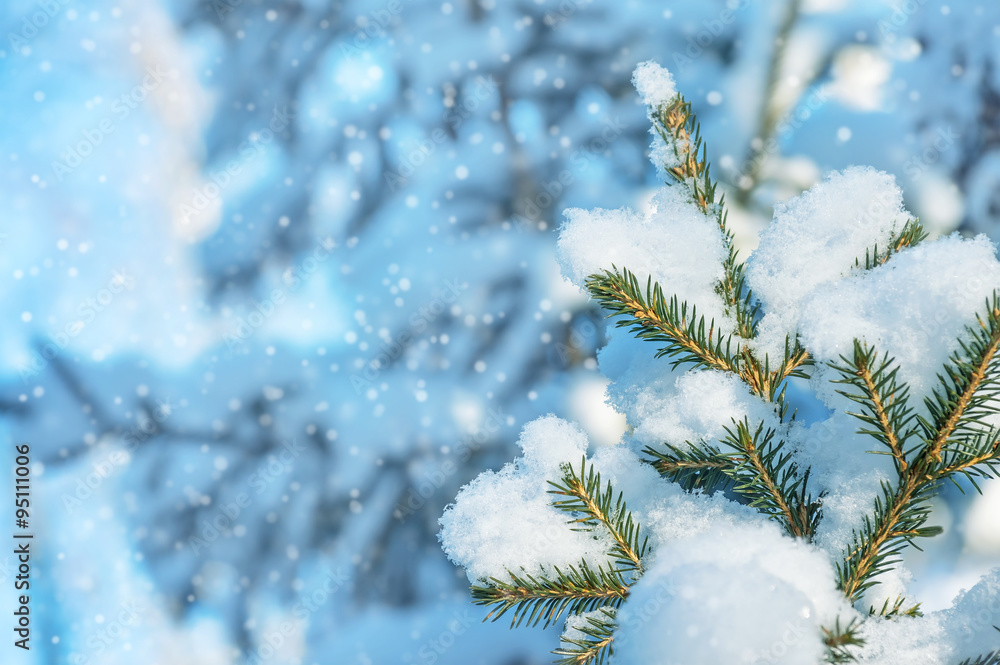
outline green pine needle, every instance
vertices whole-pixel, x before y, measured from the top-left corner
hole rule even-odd
[[[856,662],[855,649],[862,647],[865,643],[864,639],[860,637],[860,624],[856,619],[852,619],[847,625],[842,627],[838,616],[833,630],[822,628],[824,643],[826,647],[826,662],[837,664]]]
[[[577,627],[577,630],[583,634],[583,638],[569,638],[563,637],[562,641],[565,645],[553,651],[554,655],[565,656],[556,662],[557,665],[604,665],[613,653],[614,632],[616,627],[615,620],[615,610],[606,608],[602,608],[598,617],[587,617],[584,625]]]
[[[868,270],[885,263],[893,256],[904,249],[918,244],[927,238],[927,234],[917,219],[909,219],[901,231],[892,238],[887,249],[880,251],[877,244],[866,252],[863,265],[859,257],[855,263],[856,267]]]
[[[611,536],[613,543],[611,553],[621,571],[634,571],[638,577],[643,571],[642,560],[648,548],[648,536],[640,536],[641,529],[628,510],[622,494],[618,492],[617,499],[610,482],[603,486],[599,475],[592,466],[588,469],[585,455],[578,474],[570,464],[563,465],[563,478],[561,483],[548,481],[553,488],[549,492],[554,495],[568,497],[564,499],[555,499],[551,502],[556,508],[572,514],[575,518],[569,524],[580,525],[583,529],[590,530],[602,527]]]
[[[841,357],[842,364],[830,364],[843,378],[833,382],[851,386],[854,390],[838,390],[838,393],[861,405],[861,412],[847,412],[866,425],[857,432],[874,437],[885,449],[882,453],[891,455],[894,459],[897,472],[901,473],[908,468],[906,442],[914,432],[916,416],[913,409],[908,406],[909,387],[897,381],[898,365],[886,354],[879,360],[874,349],[855,340],[853,357]]]
[[[873,606],[869,607],[869,616],[878,616],[882,618],[891,619],[902,616],[909,617],[919,617],[923,616],[920,602],[905,608],[906,599],[902,595],[899,595],[890,607],[888,597],[884,602],[882,607],[878,610]]]
[[[970,658],[963,661],[959,665],[1000,665],[1000,650],[999,650],[979,656],[975,658]]]
[[[765,429],[761,422],[752,432],[748,420],[734,424],[734,428],[726,428],[726,436],[720,442],[734,452],[726,454],[735,463],[729,474],[734,482],[733,490],[748,499],[751,506],[779,521],[790,535],[811,540],[819,521],[819,502],[813,499],[807,490],[809,471],[800,473],[791,451],[785,449],[785,442],[776,436],[774,429]]]
[[[496,621],[512,609],[511,628],[522,625],[535,626],[541,623],[545,628],[556,622],[564,613],[578,614],[605,607],[617,608],[628,595],[628,583],[622,572],[610,567],[591,568],[584,560],[576,566],[569,566],[565,572],[554,566],[554,577],[526,573],[518,574],[508,571],[510,581],[490,578],[486,584],[474,585],[471,590],[473,603],[492,608],[483,621]]]
[[[609,317],[624,317],[616,322],[617,327],[628,327],[639,338],[663,344],[655,356],[671,358],[673,367],[688,363],[702,368],[741,373],[741,347],[731,334],[724,334],[717,328],[714,320],[709,321],[698,315],[697,308],[679,300],[676,296],[666,297],[660,285],[648,278],[644,291],[635,275],[627,270],[608,270],[601,274],[595,274],[588,278],[586,285],[592,296],[609,313]]]

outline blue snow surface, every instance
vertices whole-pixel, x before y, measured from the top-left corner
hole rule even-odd
[[[653,57],[669,68],[700,116],[714,170],[733,200],[738,241],[751,247],[774,202],[798,193],[828,170],[866,162],[896,174],[911,208],[935,233],[984,232],[1000,238],[1000,7],[994,2],[804,0],[790,28],[771,94],[779,121],[765,168],[746,179],[787,3],[751,1],[465,0],[7,0],[0,9],[0,330],[0,432],[5,466],[15,467],[14,445],[28,444],[31,487],[30,652],[3,644],[3,663],[145,664],[302,663],[520,665],[549,662],[558,633],[481,623],[485,611],[468,603],[468,581],[439,550],[436,520],[463,483],[514,458],[521,425],[550,411],[582,423],[597,446],[617,442],[625,424],[606,407],[594,355],[605,339],[603,316],[560,276],[553,245],[563,208],[643,206],[658,183],[648,153],[648,123],[629,82],[636,63]],[[944,584],[939,606],[1000,554],[986,550],[958,566],[914,562],[924,578]],[[18,561],[2,547],[0,604],[9,641]],[[12,473],[2,481],[2,538],[16,532]],[[930,553],[951,562],[964,548],[958,520]],[[966,500],[954,492],[938,508],[958,516]]]

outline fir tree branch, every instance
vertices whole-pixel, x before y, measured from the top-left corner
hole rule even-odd
[[[866,589],[877,583],[876,577],[898,563],[901,551],[918,537],[928,537],[941,533],[940,527],[925,527],[930,508],[928,502],[942,479],[954,473],[964,473],[969,477],[997,472],[999,445],[983,419],[997,412],[993,402],[1000,391],[997,378],[998,350],[1000,346],[1000,300],[995,292],[986,317],[977,317],[978,327],[967,329],[971,338],[960,342],[961,350],[952,355],[939,378],[941,386],[925,399],[929,419],[911,414],[906,406],[906,387],[896,384],[892,362],[886,357],[873,372],[875,393],[870,393],[861,370],[874,364],[875,351],[856,343],[854,360],[842,359],[853,366],[855,376],[846,368],[834,366],[845,376],[845,382],[860,388],[862,395],[843,393],[867,406],[869,413],[856,415],[865,422],[877,425],[875,430],[861,429],[891,448],[889,433],[879,429],[881,421],[873,394],[883,401],[883,413],[903,442],[911,435],[910,418],[915,418],[924,442],[912,463],[897,466],[900,471],[899,484],[894,488],[884,482],[882,496],[876,499],[873,516],[866,515],[864,527],[854,533],[851,547],[838,567],[840,589],[855,602]],[[899,400],[892,409],[884,406],[886,397],[896,396]],[[900,445],[905,463],[908,452]]]
[[[807,493],[808,471],[800,476],[790,452],[783,452],[785,442],[776,438],[774,429],[764,430],[763,422],[751,433],[749,423],[745,420],[736,424],[735,429],[726,428],[727,435],[721,442],[735,451],[736,462],[730,472],[734,482],[733,490],[749,499],[750,505],[781,522],[790,535],[808,539],[812,537],[819,520],[819,504]]]
[[[865,515],[863,527],[853,533],[851,548],[837,567],[839,587],[852,602],[859,600],[864,591],[878,583],[874,578],[899,563],[901,551],[917,537],[930,537],[942,533],[941,527],[924,527],[930,512],[929,500],[936,489],[936,483],[923,481],[911,470],[906,471],[899,487],[895,488],[885,481],[882,485],[882,496],[875,499],[873,515]]]
[[[997,413],[995,398],[1000,394],[1000,359],[997,352],[1000,347],[1000,298],[995,291],[991,302],[987,301],[988,311],[986,318],[977,315],[978,327],[967,327],[970,340],[962,340],[960,351],[953,354],[944,369],[944,375],[939,375],[940,386],[925,401],[931,420],[919,419],[927,444],[926,454],[929,461],[941,463],[943,449],[956,438],[979,435],[989,426],[983,422],[986,417]],[[932,462],[927,470],[932,471],[936,467]]]
[[[686,490],[698,488],[706,490],[729,489],[747,499],[749,504],[780,522],[791,536],[811,539],[818,523],[820,503],[808,494],[808,470],[800,476],[790,452],[784,452],[784,442],[776,438],[775,430],[764,431],[763,422],[752,433],[748,421],[735,423],[735,428],[726,428],[726,437],[720,442],[733,452],[726,452],[707,443],[689,444],[686,449],[665,444],[665,451],[647,447],[643,452],[649,456],[645,461],[658,470],[663,476],[680,484]]]
[[[614,491],[609,481],[602,490],[601,476],[591,466],[588,473],[586,457],[583,457],[579,474],[568,464],[564,465],[562,483],[548,482],[554,489],[548,491],[552,494],[569,498],[553,501],[552,505],[574,515],[582,515],[569,523],[582,525],[588,530],[601,526],[610,534],[614,543],[611,554],[615,556],[620,569],[634,571],[640,576],[643,571],[642,559],[646,552],[648,544],[648,537],[640,537],[641,526],[634,521],[621,493],[614,500]]]
[[[830,364],[843,378],[834,382],[851,385],[857,392],[837,391],[842,395],[860,404],[863,410],[858,413],[848,413],[869,426],[858,431],[873,437],[883,445],[894,459],[897,472],[902,473],[908,469],[907,455],[903,445],[912,432],[912,423],[916,416],[908,405],[909,391],[907,385],[897,383],[898,366],[885,354],[879,362],[873,349],[855,340],[853,358],[840,357],[844,365]]]
[[[680,94],[649,113],[655,129],[675,158],[663,166],[678,186],[685,187],[691,199],[704,214],[714,216],[730,250],[723,264],[724,276],[716,288],[736,326],[736,335],[716,332],[716,322],[699,317],[695,308],[679,301],[676,295],[667,300],[660,285],[648,277],[644,294],[636,277],[627,270],[612,270],[590,276],[586,286],[593,297],[618,320],[616,326],[629,328],[638,338],[663,343],[656,356],[673,358],[673,368],[688,362],[696,367],[735,373],[757,395],[770,402],[778,402],[780,413],[784,413],[784,382],[791,377],[807,377],[804,368],[812,362],[809,354],[796,340],[786,340],[784,357],[773,371],[766,356],[762,362],[734,338],[754,339],[759,309],[746,285],[744,265],[738,261],[722,197],[716,202],[716,182],[712,180],[699,126],[690,104]],[[819,517],[818,505],[806,492],[808,473],[799,478],[788,454],[780,454],[782,443],[770,446],[771,434],[766,439],[767,452],[755,449],[755,438],[747,434],[732,440],[743,445],[739,459],[713,451],[699,459],[671,447],[665,455],[652,452],[661,474],[680,480],[688,489],[720,483],[725,475],[752,504],[782,521],[792,535],[811,537]]]
[[[824,635],[824,643],[827,649],[826,654],[826,663],[839,664],[857,662],[852,647],[862,647],[866,641],[860,637],[860,624],[856,619],[852,619],[847,626],[841,627],[839,616],[833,629],[822,628]]]
[[[628,327],[638,338],[663,343],[655,357],[670,357],[674,368],[687,362],[703,369],[713,369],[736,374],[758,395],[769,401],[774,401],[785,380],[790,377],[808,378],[802,369],[811,363],[808,352],[796,341],[787,340],[783,359],[778,367],[772,371],[767,357],[761,364],[753,355],[748,347],[739,345],[731,334],[725,335],[716,330],[715,321],[706,323],[704,316],[699,317],[696,309],[685,302],[679,302],[676,296],[667,299],[658,283],[648,279],[644,293],[636,276],[625,268],[619,273],[617,269],[590,276],[586,284],[591,294],[611,317],[625,317],[616,322],[617,327]]]
[[[874,606],[870,606],[869,611],[869,616],[878,616],[882,618],[891,619],[902,616],[911,617],[919,617],[923,616],[920,602],[906,608],[903,607],[907,600],[900,594],[890,607],[888,598],[884,601],[883,605],[878,611]]]
[[[887,249],[880,251],[877,244],[871,249],[866,251],[863,267],[860,258],[856,259],[856,266],[868,270],[885,263],[894,255],[906,248],[914,246],[926,239],[927,234],[917,219],[909,219],[899,233],[892,238]]]
[[[1000,650],[995,651],[975,658],[970,658],[963,661],[959,665],[1000,665]]]
[[[578,627],[578,631],[584,634],[584,638],[569,638],[563,637],[563,643],[571,646],[557,648],[553,654],[566,657],[556,661],[557,665],[603,665],[613,653],[613,634],[616,627],[614,610],[603,608],[599,611],[605,616],[596,618],[592,617],[586,617],[586,625]]]
[[[701,139],[700,126],[690,104],[679,94],[670,102],[652,111],[651,115],[654,129],[665,143],[673,149],[675,160],[675,165],[664,165],[666,171],[681,185],[687,188],[693,202],[706,214],[714,215],[727,244],[728,255],[724,262],[724,277],[717,289],[725,304],[726,310],[736,321],[738,334],[746,340],[756,336],[757,306],[745,285],[744,266],[738,260],[732,233],[728,227],[723,195],[716,206],[715,198],[717,183],[710,177],[710,166],[706,158],[707,148]]]
[[[654,129],[674,152],[675,165],[664,165],[667,172],[674,177],[676,181],[689,187],[694,201],[705,213],[709,212],[715,202],[716,183],[710,177],[710,166],[707,160],[707,146],[703,143],[700,132],[700,126],[690,104],[679,93],[672,100],[656,109],[652,115]]]
[[[993,476],[1000,479],[1000,428],[995,428],[987,432],[983,432],[968,439],[953,443],[943,452],[942,461],[942,466],[938,473],[943,477],[951,477],[958,474],[965,476],[981,494],[981,490],[974,479]],[[957,487],[964,492],[963,488],[956,482]]]
[[[594,570],[583,560],[578,566],[570,566],[566,573],[554,567],[555,575],[554,580],[544,576],[526,573],[519,575],[509,571],[510,582],[491,577],[488,585],[474,585],[471,589],[472,600],[476,604],[492,608],[484,620],[496,621],[513,608],[511,627],[520,626],[522,622],[534,627],[543,620],[543,628],[557,621],[563,613],[577,614],[608,606],[617,608],[628,595],[628,584],[620,571],[611,568]]]
[[[736,467],[732,458],[721,453],[716,447],[709,445],[690,445],[684,449],[668,444],[663,444],[667,450],[660,451],[648,446],[642,451],[649,457],[644,460],[651,465],[664,477],[679,484],[685,490],[701,489],[707,492],[727,488],[732,485],[732,470]]]
[[[783,360],[776,370],[770,370],[769,358],[765,356],[763,365],[756,359],[746,346],[740,349],[744,361],[742,365],[741,378],[751,389],[754,393],[771,402],[782,401],[778,398],[779,390],[783,390],[785,380],[791,377],[809,378],[802,368],[813,363],[809,355],[796,339],[794,345],[786,335],[784,355]]]
[[[732,335],[723,335],[716,330],[714,320],[707,324],[704,317],[699,317],[695,308],[679,302],[675,295],[667,300],[659,284],[648,279],[644,295],[636,276],[626,269],[620,272],[612,271],[590,276],[585,285],[598,303],[610,312],[610,317],[622,316],[627,317],[616,322],[617,327],[631,326],[631,330],[637,337],[666,344],[657,352],[656,357],[673,357],[673,367],[687,362],[706,369],[714,369],[741,374],[741,369],[737,355],[740,349],[738,344],[734,355]]]

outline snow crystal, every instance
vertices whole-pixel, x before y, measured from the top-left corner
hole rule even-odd
[[[962,593],[956,598],[952,608],[943,612],[945,619],[947,633],[955,651],[954,661],[959,661],[1000,649],[1000,633],[993,627],[1000,626],[1000,568],[994,568],[969,590]]]
[[[667,171],[668,168],[673,168],[680,165],[681,161],[677,154],[673,145],[666,142],[663,138],[654,128],[649,131],[654,136],[650,145],[650,151],[649,158],[651,162],[657,170],[657,176],[662,180],[668,182],[673,182],[673,179]]]
[[[957,235],[922,244],[899,253],[883,265],[820,287],[802,301],[799,329],[804,346],[819,360],[836,360],[841,354],[850,354],[855,337],[876,346],[880,353],[887,352],[899,362],[901,379],[908,382],[916,398],[925,395],[937,382],[936,376],[950,353],[958,349],[958,339],[964,336],[966,326],[974,325],[976,314],[984,313],[986,300],[1000,285],[1000,267],[994,245],[983,235],[969,241]],[[837,402],[828,391],[823,396],[831,405]]]
[[[875,499],[881,495],[881,482],[886,481],[895,482],[896,473],[890,456],[870,453],[879,445],[871,436],[856,434],[861,422],[844,412],[838,410],[830,418],[807,425],[798,421],[791,429],[791,438],[795,443],[799,459],[810,467],[810,486],[814,494],[825,492],[823,499],[823,517],[816,531],[815,542],[832,556],[839,556],[849,544],[854,530],[862,526],[864,516],[872,511]]]
[[[615,210],[597,209],[593,210],[569,209],[565,211],[566,220],[561,229],[557,247],[557,254],[565,276],[582,288],[588,276],[615,267],[632,271],[643,285],[649,276],[659,283],[667,297],[674,294],[698,308],[699,314],[720,324],[724,318],[722,302],[714,288],[724,275],[722,265],[727,255],[725,239],[715,220],[706,215],[691,201],[681,187],[663,187],[653,201],[651,209],[645,216],[626,208]]]
[[[633,72],[633,84],[641,97],[644,104],[653,107],[666,103],[677,95],[674,79],[668,70],[653,61],[647,61],[639,64]]]
[[[684,492],[677,484],[664,481],[652,466],[645,463],[631,450],[623,446],[601,448],[592,459],[593,467],[601,473],[603,482],[610,482],[614,489],[621,492],[633,517],[643,528],[643,535],[649,537],[650,559],[655,562],[659,548],[668,545],[676,545],[714,527],[763,522],[768,519],[752,508],[733,502],[720,493],[709,496]]]
[[[519,441],[525,456],[505,466],[498,472],[485,472],[464,487],[440,520],[442,545],[451,560],[466,569],[470,580],[476,582],[492,577],[506,580],[508,571],[519,573],[521,568],[530,573],[549,572],[552,566],[565,567],[579,564],[583,558],[595,566],[605,561],[608,544],[599,532],[592,533],[571,530],[567,513],[552,507],[548,481],[561,479],[560,463],[578,464],[587,449],[587,437],[579,428],[553,416],[547,416],[526,424]]]
[[[548,481],[562,479],[561,465],[568,463],[576,469],[587,448],[587,439],[580,429],[551,415],[527,424],[519,441],[525,455],[496,473],[486,471],[463,489],[441,519],[443,548],[452,560],[466,569],[470,580],[477,581],[492,577],[505,580],[507,571],[547,572],[554,566],[578,565],[583,558],[594,566],[609,561],[610,537],[600,529],[593,532],[573,531],[567,514],[551,506]],[[622,492],[630,512],[643,529],[643,537],[649,536],[651,558],[658,547],[682,542],[715,526],[764,523],[767,519],[753,508],[735,503],[720,493],[710,497],[686,493],[676,484],[665,482],[651,466],[643,462],[634,452],[623,446],[601,447],[587,465],[602,474],[602,485],[609,482],[616,491]]]
[[[952,661],[945,631],[940,618],[937,614],[921,618],[911,618],[905,617],[889,620],[878,618],[871,618],[864,623],[862,638],[866,641],[863,649],[857,650],[858,661],[866,665],[912,665],[916,663],[923,665],[954,665],[959,661]]]
[[[815,548],[785,536],[773,522],[753,525],[714,525],[708,531],[677,546],[664,546],[655,564],[632,589],[632,593],[620,611],[615,656],[623,663],[657,663],[662,665],[700,663],[770,663],[814,665],[823,659],[822,626],[832,626],[837,617],[850,617],[853,612],[833,584],[833,569],[827,557]]]
[[[632,428],[631,438],[638,450],[666,443],[680,447],[703,441],[715,442],[726,435],[725,429],[746,418],[752,427],[763,422],[766,428],[779,428],[780,424],[772,406],[755,396],[740,378],[730,373],[711,370],[665,374],[664,363],[652,363],[641,357],[623,378],[608,387],[611,404],[626,417]]]
[[[598,365],[602,374],[613,382],[620,379],[635,365],[640,364],[661,373],[665,376],[671,373],[669,362],[657,363],[651,362],[655,353],[656,347],[648,341],[637,338],[626,329],[609,326],[606,332],[607,342],[597,353]]]
[[[958,595],[951,608],[930,613],[923,617],[888,620],[873,619],[865,623],[863,634],[866,644],[860,655],[859,662],[874,665],[908,665],[915,662],[924,665],[951,665],[989,653],[1000,648],[1000,635],[994,627],[1000,625],[1000,567],[989,572],[972,588]]]
[[[565,623],[565,628],[561,639],[567,645],[571,645],[570,640],[583,640],[589,637],[582,629],[593,629],[590,619],[597,621],[608,621],[612,618],[605,610],[599,609],[593,611],[567,616]]]
[[[877,246],[882,250],[911,217],[903,208],[902,193],[892,176],[870,168],[852,167],[829,175],[826,180],[800,195],[775,206],[775,219],[760,235],[760,243],[747,262],[747,283],[762,304],[765,315],[760,327],[758,347],[772,357],[782,357],[786,334],[794,334],[798,320],[800,302],[820,285],[852,272],[857,258],[864,262],[865,252]]]

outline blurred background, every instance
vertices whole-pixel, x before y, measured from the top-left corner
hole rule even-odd
[[[520,426],[549,411],[580,422],[596,446],[616,443],[626,424],[606,406],[595,354],[605,336],[602,316],[558,275],[553,244],[564,207],[643,207],[659,182],[647,158],[648,124],[629,81],[635,63],[652,58],[669,67],[699,115],[740,246],[749,252],[776,202],[797,194],[832,169],[867,163],[896,175],[910,209],[934,233],[1000,234],[1000,3],[928,0],[667,0],[343,0],[7,0],[0,11],[0,327],[0,441],[13,469],[13,443],[30,443],[33,486],[32,651],[3,646],[4,662],[172,665],[382,663],[522,665],[551,662],[556,633],[480,624],[483,612],[468,603],[466,578],[439,551],[437,519],[462,483],[513,458]],[[949,489],[934,508],[947,533],[910,558],[915,596],[934,610],[1000,560],[1000,482],[979,498]],[[13,612],[15,556],[0,554],[0,610]],[[13,504],[4,499],[0,516],[14,525]]]

